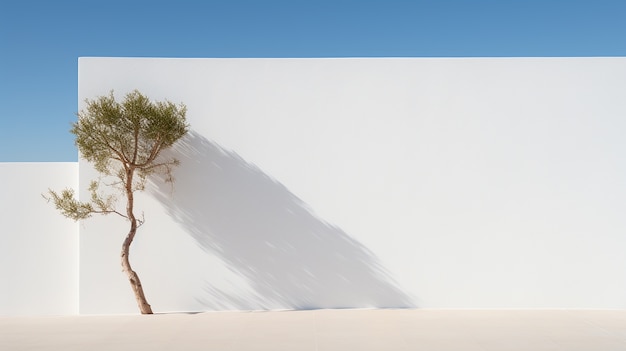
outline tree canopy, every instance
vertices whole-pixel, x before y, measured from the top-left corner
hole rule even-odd
[[[75,143],[80,153],[80,157],[92,163],[97,171],[104,176],[114,176],[120,181],[113,183],[125,189],[126,185],[130,185],[132,191],[143,190],[147,176],[155,172],[164,173],[170,181],[172,167],[179,163],[176,159],[163,160],[158,158],[162,150],[168,148],[188,132],[186,120],[186,106],[182,104],[177,105],[168,101],[153,102],[136,90],[126,95],[121,103],[116,101],[112,90],[108,96],[100,96],[93,100],[86,99],[87,107],[78,113],[78,120],[74,123],[70,132],[75,135]],[[80,202],[75,199],[73,190],[65,189],[59,194],[50,190],[50,195],[56,206],[64,216],[76,220],[85,219],[96,213],[116,213],[126,216],[114,209],[116,196],[112,194],[105,196],[98,192],[100,182],[92,181],[90,185],[91,202]],[[129,183],[128,174],[130,170],[133,177],[136,171],[137,176]]]

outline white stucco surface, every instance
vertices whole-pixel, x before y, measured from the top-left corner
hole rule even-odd
[[[55,209],[53,205],[46,202],[41,195],[49,189],[78,188],[78,163],[0,163],[0,221],[3,227],[0,238],[0,315],[53,315],[78,313],[78,224],[61,216]]]
[[[135,88],[153,98],[186,103],[192,134],[171,152],[182,161],[174,189],[155,180],[136,204],[146,217],[130,256],[155,310],[265,309],[339,307],[520,308],[626,308],[626,221],[622,218],[626,210],[626,138],[626,58],[323,59],[175,59],[81,58],[79,62],[79,100],[115,92],[119,98]],[[88,220],[80,227],[80,313],[112,313],[137,311],[118,259],[127,224],[114,218]],[[85,188],[94,175],[88,164],[80,161],[80,186]]]

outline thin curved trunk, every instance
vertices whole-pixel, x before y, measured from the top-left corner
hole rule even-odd
[[[142,314],[153,314],[151,307],[148,303],[144,293],[141,282],[136,272],[132,268],[129,261],[129,254],[130,246],[136,234],[137,228],[137,220],[134,215],[133,211],[134,201],[132,186],[134,172],[134,168],[127,168],[126,173],[127,217],[131,224],[129,233],[127,235],[123,243],[121,253],[121,262],[123,271],[126,273],[138,304],[139,309]]]

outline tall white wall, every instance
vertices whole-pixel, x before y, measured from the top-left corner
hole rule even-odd
[[[79,62],[79,100],[103,95],[114,89],[118,98],[135,88],[153,98],[186,103],[192,133],[171,152],[182,161],[173,189],[156,180],[138,202],[147,217],[132,249],[131,260],[142,279],[148,297],[156,311],[175,310],[355,307],[512,308],[626,308],[626,235],[626,201],[626,138],[626,58],[325,59],[169,59],[81,58]],[[119,268],[119,251],[127,225],[114,217],[85,221],[81,229],[80,313],[136,312],[130,288]],[[94,175],[88,164],[80,161],[80,183],[83,188]]]
[[[47,203],[41,195],[51,189],[78,188],[78,163],[0,163],[0,219],[3,229],[0,235],[0,315],[53,315],[78,313],[78,224],[61,216],[51,203]]]

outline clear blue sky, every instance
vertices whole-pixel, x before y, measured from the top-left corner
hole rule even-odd
[[[77,153],[69,129],[77,111],[77,58],[83,56],[144,57],[399,57],[520,56],[626,56],[626,0],[403,0],[226,0],[220,1],[100,0],[65,1],[1,0],[0,5],[0,161],[76,161]]]

